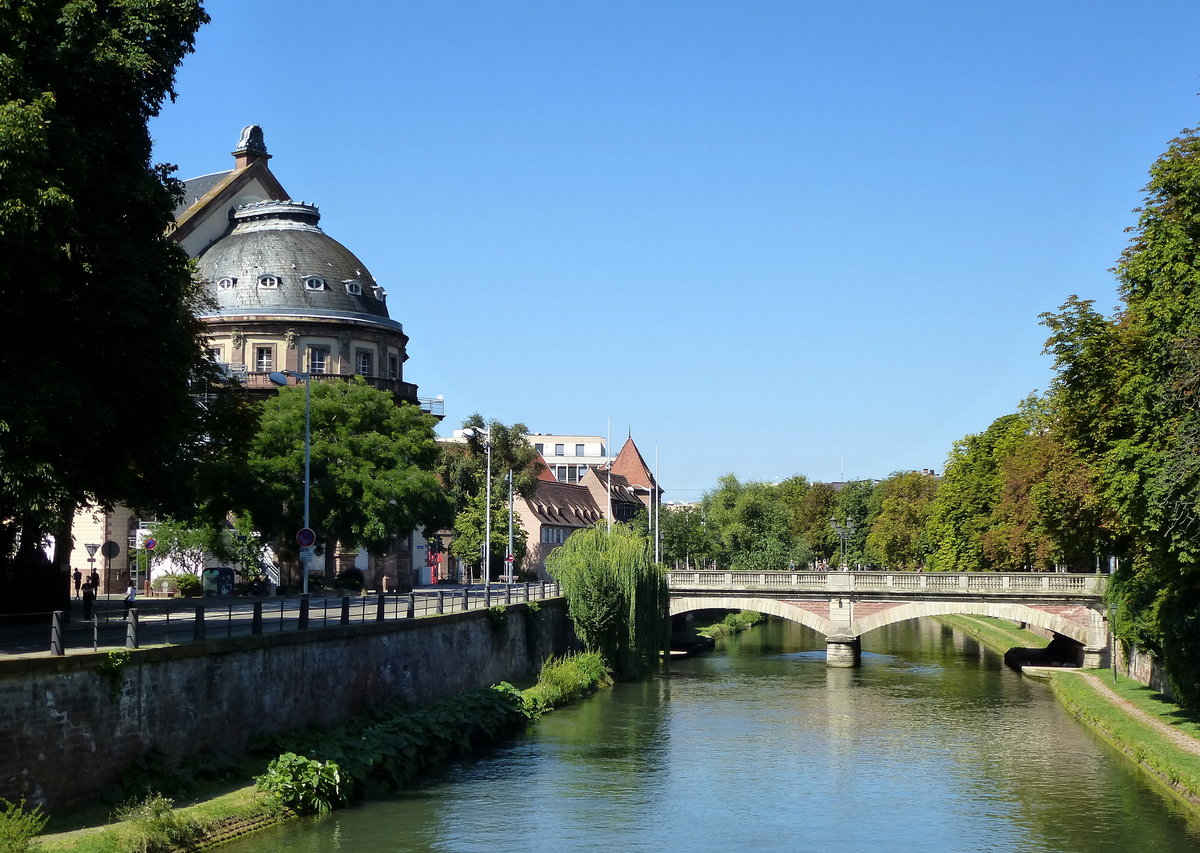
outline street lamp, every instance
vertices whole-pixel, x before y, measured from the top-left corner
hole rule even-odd
[[[855,521],[851,518],[847,518],[844,524],[839,522],[836,517],[831,517],[830,521],[831,527],[838,536],[840,543],[840,567],[843,571],[847,569],[846,556],[848,538],[854,534],[856,530],[856,526]]]
[[[288,376],[303,380],[305,385],[305,431],[304,454],[304,492],[303,525],[305,530],[310,529],[310,457],[311,435],[311,401],[310,374],[287,370],[269,373],[269,381],[278,386],[285,387],[289,385]],[[307,595],[309,591],[308,567],[304,550],[301,554],[302,574],[302,593]]]
[[[486,486],[485,509],[485,534],[483,550],[482,572],[485,589],[491,584],[488,571],[490,554],[491,504],[491,478],[492,446],[490,429],[481,427],[462,429],[462,435],[468,439],[479,435],[483,436],[486,455]]]

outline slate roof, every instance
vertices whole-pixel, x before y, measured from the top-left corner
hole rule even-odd
[[[198,256],[199,273],[218,308],[201,316],[212,317],[264,314],[351,319],[401,330],[401,324],[390,319],[383,292],[360,259],[319,227],[320,214],[315,206],[293,201],[266,201],[234,208],[232,230]],[[262,276],[273,276],[279,281],[275,287],[259,286]],[[356,282],[361,293],[354,294],[346,283]],[[222,287],[221,280],[231,282]],[[324,282],[311,281],[313,276]]]
[[[234,172],[230,170],[197,177],[183,181],[184,187],[183,201],[175,208],[174,219],[178,220],[184,212],[215,187],[231,176]]]
[[[535,493],[526,502],[530,512],[543,524],[579,528],[589,526],[602,517],[602,512],[587,487],[577,484],[539,480]]]

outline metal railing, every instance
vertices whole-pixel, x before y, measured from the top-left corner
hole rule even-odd
[[[96,610],[90,619],[68,619],[63,610],[44,615],[50,618],[50,655],[64,655],[70,650],[93,650],[202,642],[216,639],[318,629],[325,627],[418,619],[497,606],[547,600],[562,595],[557,583],[528,583],[421,590],[406,594],[381,594],[334,597],[303,596],[261,600],[173,599],[142,599],[126,614],[122,607]],[[45,650],[44,640],[32,649],[11,648],[10,652]]]

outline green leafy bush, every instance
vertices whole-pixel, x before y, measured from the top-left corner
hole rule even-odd
[[[202,594],[202,582],[200,578],[194,575],[188,574],[181,574],[176,577],[176,582],[178,590],[180,596],[187,597],[194,597]]]
[[[360,592],[363,588],[365,583],[363,573],[359,570],[355,568],[350,568],[338,573],[334,581],[334,587],[342,590],[354,592]]]
[[[288,752],[271,761],[266,773],[255,780],[259,788],[275,796],[285,805],[301,813],[307,814],[324,813],[345,802],[347,798],[344,789],[342,775],[338,764],[331,760],[325,762]]]
[[[0,850],[4,853],[29,853],[40,849],[41,845],[37,838],[45,827],[47,820],[39,807],[27,811],[23,798],[18,804],[0,798]]]
[[[587,695],[598,687],[611,683],[611,675],[600,654],[593,652],[585,652],[558,658],[552,657],[546,660],[540,672],[537,684],[524,692],[529,714],[535,717],[546,711]]]

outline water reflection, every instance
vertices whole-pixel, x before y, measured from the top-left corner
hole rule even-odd
[[[456,765],[421,788],[388,802],[372,804],[243,842],[235,851],[527,851],[757,848],[763,850],[1079,851],[1200,849],[1200,826],[1177,804],[1150,786],[1062,710],[1045,687],[1007,670],[998,656],[940,623],[916,619],[866,635],[860,669],[829,669],[824,664],[824,638],[796,624],[773,621],[720,645],[715,654],[674,664],[663,678],[617,686],[577,706],[550,714],[521,738],[476,761]]]

